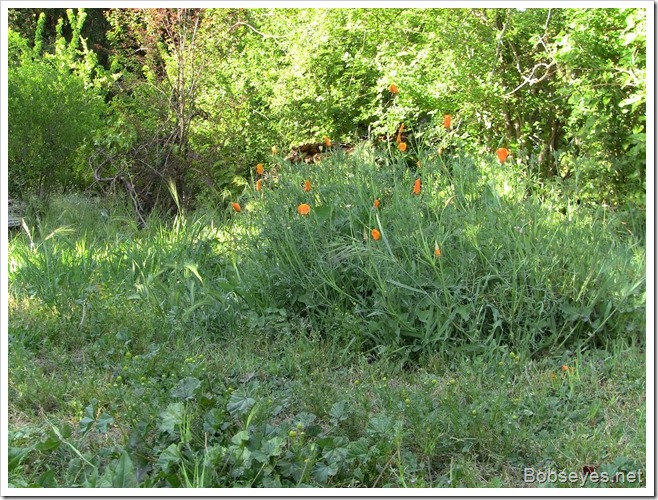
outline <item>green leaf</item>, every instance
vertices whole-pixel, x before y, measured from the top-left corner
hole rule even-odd
[[[80,430],[82,436],[84,437],[91,429],[95,421],[94,418],[91,418],[87,416],[83,416],[79,424],[79,432]]]
[[[264,453],[260,450],[255,450],[251,451],[251,458],[256,461],[262,464],[265,464],[269,462],[269,456]]]
[[[57,434],[54,430],[50,430],[47,435],[46,439],[36,444],[35,448],[40,451],[52,451],[58,448],[61,444],[61,440]]]
[[[58,486],[55,480],[55,474],[54,470],[50,469],[45,472],[38,478],[37,483],[41,488],[55,488]]]
[[[318,482],[322,484],[326,483],[329,477],[334,476],[338,471],[338,467],[333,464],[328,464],[321,462],[317,462],[313,467],[311,475]]]
[[[187,263],[183,266],[189,271],[198,279],[201,284],[203,284],[203,281],[198,271],[198,267],[196,264],[192,263]]]
[[[220,431],[221,427],[224,422],[224,413],[221,409],[217,408],[212,408],[205,414],[204,419],[203,428],[204,432],[214,433]]]
[[[281,472],[285,477],[292,477],[295,481],[299,481],[302,475],[303,467],[297,462],[292,462],[285,460],[281,460],[277,462],[277,466]]]
[[[286,440],[278,436],[264,442],[260,450],[269,457],[278,456],[282,453],[283,448],[286,442]]]
[[[180,462],[182,458],[180,451],[177,444],[172,444],[161,452],[157,460],[157,465],[161,470],[167,474],[172,472],[172,467]]]
[[[10,472],[18,466],[23,459],[31,450],[31,448],[9,447],[8,450],[8,469]]]
[[[185,400],[192,399],[194,396],[195,391],[199,388],[201,384],[200,380],[194,377],[185,377],[179,381],[176,387],[171,390],[171,396],[176,398]]]
[[[72,430],[71,426],[67,423],[64,423],[61,430],[59,435],[60,439],[68,439],[72,434]]]
[[[315,421],[317,417],[313,414],[305,412],[302,412],[295,416],[295,421],[301,423],[304,428],[308,427],[309,425]]]
[[[252,408],[256,401],[252,398],[246,396],[246,395],[236,392],[231,395],[227,404],[227,409],[231,416],[240,416],[245,414]]]
[[[265,488],[281,488],[282,484],[278,475],[273,476],[267,475],[262,478],[262,486]]]
[[[185,409],[183,403],[178,402],[176,403],[169,404],[165,411],[160,413],[160,421],[158,424],[158,428],[162,431],[172,434],[175,432],[175,427],[179,426],[183,423],[185,415]]]
[[[348,449],[344,447],[338,447],[324,452],[322,455],[329,464],[339,465],[346,460]]]
[[[321,205],[323,206],[314,207],[313,212],[315,217],[319,223],[323,223],[328,220],[331,216],[333,207],[330,205]]]
[[[97,428],[100,432],[105,433],[107,432],[108,426],[114,423],[114,418],[104,411],[97,419]]]
[[[132,460],[127,452],[125,450],[122,455],[118,460],[112,480],[112,486],[115,488],[133,488],[137,487],[137,481],[136,472]]]
[[[231,442],[236,445],[240,446],[244,443],[246,443],[249,439],[249,435],[248,431],[244,430],[240,431],[232,437]]]
[[[95,417],[96,407],[98,400],[94,398],[90,403],[85,409],[81,420],[79,424],[79,430],[83,436],[87,434],[91,429],[95,421]]]
[[[390,434],[393,430],[393,423],[391,418],[386,415],[379,415],[381,416],[372,417],[369,421],[366,429],[368,433],[377,435],[382,436],[390,437]]]
[[[349,413],[347,410],[347,405],[345,401],[341,401],[333,404],[329,412],[330,416],[339,421],[342,421],[348,418]]]

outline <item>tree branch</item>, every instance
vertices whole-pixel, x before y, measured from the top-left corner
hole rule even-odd
[[[266,34],[259,31],[255,28],[246,22],[239,21],[233,25],[232,28],[239,26],[245,26],[247,27],[264,38],[288,38],[292,36],[292,34],[288,35],[276,35]]]

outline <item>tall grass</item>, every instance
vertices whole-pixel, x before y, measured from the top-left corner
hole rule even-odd
[[[610,338],[642,331],[644,308],[644,250],[639,238],[619,234],[615,215],[604,219],[595,211],[584,208],[564,215],[540,199],[527,197],[528,187],[517,178],[513,165],[503,166],[491,160],[477,162],[458,156],[442,157],[425,150],[417,153],[423,159],[419,167],[396,152],[392,157],[375,158],[377,153],[363,149],[352,156],[337,155],[317,165],[277,165],[278,181],[274,187],[247,195],[247,211],[235,215],[235,222],[257,234],[240,259],[247,279],[242,283],[252,308],[277,307],[306,316],[316,328],[332,336],[335,324],[349,316],[356,339],[366,347],[408,353],[467,348],[481,351],[491,344],[502,344],[536,353],[567,344],[599,344]],[[296,214],[296,206],[306,202],[312,207],[309,216]],[[422,180],[422,192],[414,196],[412,189],[416,177]],[[377,242],[369,235],[374,227],[382,234]],[[312,190],[306,193],[301,186],[309,178]],[[380,199],[379,209],[372,206],[375,199]]]
[[[10,278],[13,290],[44,302],[57,314],[78,320],[79,330],[70,337],[92,334],[94,322],[103,321],[103,310],[131,300],[136,315],[145,310],[172,326],[170,333],[188,324],[203,325],[210,334],[223,335],[242,323],[256,329],[289,330],[289,324],[301,318],[303,324],[331,339],[378,352],[398,352],[406,356],[422,352],[481,351],[494,344],[536,353],[567,345],[598,345],[618,336],[643,334],[645,299],[643,235],[635,235],[627,215],[584,208],[562,212],[550,202],[526,195],[530,190],[511,165],[502,165],[487,157],[477,162],[461,156],[441,156],[429,150],[415,151],[419,163],[396,151],[392,153],[361,146],[351,157],[339,152],[315,165],[291,165],[273,156],[262,191],[256,192],[252,183],[240,200],[243,211],[179,216],[169,224],[154,217],[142,231],[119,206],[76,197],[59,202],[38,225],[29,226],[12,244]],[[302,202],[311,206],[310,215],[298,215],[297,208]],[[420,195],[411,192],[416,178],[422,180]],[[373,228],[380,232],[380,240],[372,238]],[[302,187],[308,179],[312,188],[307,192]]]
[[[12,240],[10,258],[10,293],[15,300],[35,300],[50,308],[54,315],[78,325],[77,331],[67,331],[65,342],[75,345],[80,339],[102,329],[97,326],[107,317],[115,317],[117,307],[134,314],[123,314],[128,326],[138,317],[152,315],[172,327],[169,331],[153,332],[154,336],[164,336],[184,327],[185,321],[208,322],[212,316],[214,325],[226,324],[232,316],[217,305],[231,302],[227,276],[232,268],[230,260],[221,249],[222,245],[210,214],[189,221],[182,216],[168,223],[155,217],[150,220],[148,229],[140,230],[132,218],[117,204],[70,196],[54,201],[62,210],[53,205],[49,217],[39,221],[27,221],[23,232]]]

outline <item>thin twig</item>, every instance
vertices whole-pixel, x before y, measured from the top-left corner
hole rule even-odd
[[[387,468],[395,457],[396,453],[394,453],[383,467],[381,472],[373,484],[372,488],[375,488],[377,484],[382,477]]]
[[[256,33],[260,35],[264,38],[289,38],[295,34],[293,32],[289,35],[276,35],[266,34],[261,32],[249,24],[245,22],[239,21],[232,26],[232,28],[238,26],[245,26],[249,28]]]

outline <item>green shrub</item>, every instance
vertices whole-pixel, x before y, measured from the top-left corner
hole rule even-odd
[[[594,211],[584,209],[565,215],[533,199],[523,199],[525,188],[515,177],[515,166],[503,167],[491,160],[476,164],[467,158],[432,155],[430,151],[416,151],[423,160],[420,168],[411,169],[398,151],[380,156],[379,166],[375,161],[376,152],[363,149],[349,158],[339,153],[317,165],[291,165],[274,161],[278,179],[258,192],[248,190],[242,202],[246,209],[233,215],[235,225],[251,235],[241,241],[242,292],[252,310],[260,314],[272,308],[307,317],[314,328],[330,336],[335,322],[352,316],[361,325],[359,340],[372,347],[405,352],[451,350],[463,345],[480,346],[501,343],[537,352],[569,342],[595,342],[624,334],[627,328],[640,328],[643,312],[643,254],[640,246],[625,248],[614,233],[615,219],[603,222]],[[297,214],[297,206],[304,202],[312,207],[308,215]],[[422,179],[422,192],[417,196],[411,193],[416,178]],[[310,193],[301,189],[306,179],[311,181]],[[382,235],[377,242],[370,234],[374,228]],[[377,210],[372,205],[376,197],[382,202]],[[435,245],[440,249],[440,257],[435,256]],[[628,323],[627,314],[637,319]]]
[[[61,35],[63,20],[58,25],[57,51],[53,54],[41,54],[39,29],[34,49],[28,48],[28,42],[17,33],[9,29],[9,52],[12,56],[8,74],[8,109],[9,131],[8,147],[10,192],[16,197],[31,194],[44,195],[51,191],[71,188],[84,189],[92,176],[86,158],[94,131],[103,125],[105,106],[102,94],[95,85],[96,62],[93,52],[87,51],[85,46],[79,50],[79,30],[84,20],[84,12],[77,17],[69,10],[69,20],[73,26],[73,38],[68,44]],[[41,16],[39,23],[43,24],[45,17]]]

